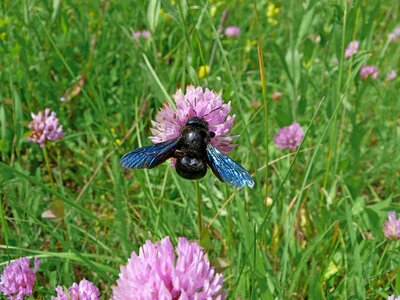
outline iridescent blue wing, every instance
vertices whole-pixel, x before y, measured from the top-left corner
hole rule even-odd
[[[237,188],[242,189],[246,184],[253,189],[254,182],[251,176],[242,166],[231,159],[226,155],[210,144],[207,144],[207,150],[208,162],[209,166],[215,175],[222,181],[230,184]]]
[[[140,168],[154,168],[173,156],[177,146],[179,139],[174,139],[148,146],[142,147],[131,151],[127,153],[121,158],[120,163],[122,167],[127,168],[139,169]]]

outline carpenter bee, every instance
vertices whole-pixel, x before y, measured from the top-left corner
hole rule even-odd
[[[196,117],[192,117],[187,120],[185,125],[182,129],[179,137],[149,146],[141,147],[127,153],[121,158],[120,163],[122,167],[135,169],[144,168],[154,168],[170,158],[176,158],[175,170],[181,177],[192,180],[201,178],[206,175],[208,165],[219,180],[230,184],[239,189],[243,188],[246,184],[252,188],[255,184],[250,174],[239,164],[210,144],[210,140],[215,136],[215,133],[209,130],[209,124],[202,118]]]

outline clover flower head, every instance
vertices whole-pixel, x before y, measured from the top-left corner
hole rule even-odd
[[[257,100],[253,100],[255,101],[250,102],[250,105],[256,108],[258,108],[260,105],[258,101]]]
[[[386,78],[387,82],[388,81],[394,80],[397,76],[397,72],[394,70],[392,70],[388,72]]]
[[[388,36],[389,41],[394,42],[398,40],[400,36],[400,26],[397,26]]]
[[[295,122],[288,126],[281,128],[275,136],[273,140],[277,147],[281,149],[289,149],[293,151],[295,151],[301,143],[302,140],[304,136],[304,134],[303,130],[300,125],[296,122]]]
[[[386,221],[383,230],[385,237],[389,239],[394,240],[400,239],[400,215],[398,219],[396,219],[396,214],[393,210],[388,213],[388,221]]]
[[[62,129],[62,125],[59,125],[59,120],[56,116],[56,113],[48,108],[46,108],[44,112],[41,111],[37,114],[31,113],[32,119],[34,119],[30,122],[29,127],[32,131],[30,135],[26,140],[37,143],[43,148],[46,140],[54,141],[59,139],[63,137],[64,133]]]
[[[359,42],[358,40],[354,40],[350,42],[345,51],[345,58],[346,58],[350,57],[354,55],[358,52],[359,46]]]
[[[144,29],[141,33],[142,37],[147,40],[148,39],[149,39],[151,35],[149,31],[145,30]]]
[[[222,290],[223,275],[216,273],[210,265],[209,261],[198,244],[194,242],[190,242],[185,238],[180,237],[175,252],[169,237],[166,237],[160,242],[153,243],[148,241],[139,250],[139,255],[133,252],[126,266],[122,266],[117,285],[112,287],[112,300],[151,300],[162,299],[181,300],[188,299],[192,300],[196,299],[201,300],[224,300],[225,294]]]
[[[68,288],[68,292],[65,292],[61,286],[56,287],[57,296],[51,296],[51,300],[100,300],[100,293],[98,288],[91,282],[83,278],[78,284],[74,283]]]
[[[396,297],[395,296],[394,294],[390,296],[389,295],[388,300],[400,300],[400,296]]]
[[[22,257],[15,260],[7,265],[2,274],[0,278],[0,292],[7,296],[9,300],[22,300],[26,296],[31,295],[35,283],[36,277],[36,273],[39,267],[40,263],[39,259],[35,258],[34,261],[34,265],[32,269],[30,267],[30,259],[26,257]]]
[[[282,95],[279,91],[275,91],[272,95],[272,99],[276,101],[280,100]]]
[[[378,71],[376,67],[377,66],[371,65],[365,65],[361,67],[360,74],[360,78],[361,80],[365,80],[369,77],[373,78],[371,79],[376,79],[380,73],[379,69]]]
[[[151,34],[150,32],[146,30],[140,31],[133,31],[132,29],[132,37],[135,41],[139,41],[141,37],[142,38],[145,40],[148,40],[150,38]]]
[[[226,26],[225,32],[224,32],[226,36],[231,37],[238,37],[240,34],[240,28],[236,26],[228,26],[227,28]]]
[[[229,114],[231,107],[230,103],[223,103],[221,96],[207,88],[204,90],[200,87],[194,87],[190,84],[186,89],[186,94],[179,88],[173,97],[176,104],[176,109],[172,108],[169,103],[166,102],[163,107],[156,116],[155,121],[152,122],[153,128],[151,130],[153,136],[149,137],[153,143],[159,143],[168,140],[178,138],[182,129],[190,117],[195,117],[203,118],[209,125],[209,130],[215,133],[215,137],[211,138],[210,143],[221,151],[227,153],[237,146],[230,143],[238,136],[227,136],[230,132],[236,115],[230,116]]]

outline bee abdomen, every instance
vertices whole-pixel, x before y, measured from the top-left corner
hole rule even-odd
[[[177,173],[182,177],[186,178],[187,179],[198,179],[204,177],[207,171],[207,166],[205,162],[200,158],[191,156],[184,156],[178,158],[175,165]]]

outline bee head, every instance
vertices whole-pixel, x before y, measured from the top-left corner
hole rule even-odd
[[[188,119],[186,123],[187,126],[191,126],[195,127],[202,128],[206,129],[207,131],[209,130],[209,126],[207,122],[202,118],[196,117],[192,117]]]

